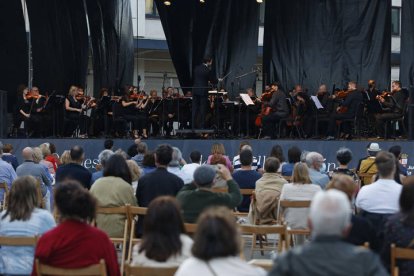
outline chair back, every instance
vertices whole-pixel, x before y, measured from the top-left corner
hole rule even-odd
[[[37,178],[36,185],[36,190],[39,206],[39,207],[44,209],[45,207],[45,202],[44,202],[42,193],[41,188],[41,181],[38,179]]]
[[[255,191],[255,189],[240,189],[240,191],[241,195],[246,196],[251,196]]]
[[[37,236],[29,237],[8,236],[7,236],[0,236],[0,246],[36,246],[37,240],[38,242],[38,238]]]
[[[147,213],[148,208],[144,207],[128,206],[128,219],[130,227],[129,244],[127,256],[127,262],[131,261],[132,255],[132,251],[134,244],[138,243],[141,240],[137,238],[135,236],[135,226],[136,228],[135,222],[135,218],[138,216],[145,216]]]
[[[279,223],[283,223],[284,221],[283,214],[282,210],[285,208],[309,208],[311,203],[311,201],[309,200],[281,200],[279,201],[278,216],[277,220]]]
[[[186,223],[184,224],[185,230],[189,235],[194,235],[195,231],[196,233],[197,228],[197,224],[193,223]]]
[[[275,234],[284,235],[286,232],[286,225],[257,225],[243,224],[239,226],[242,234],[253,234],[258,235]]]
[[[3,182],[1,183],[0,184],[0,190],[3,190],[3,198],[0,198],[0,211],[7,209],[7,199],[9,195],[9,191],[7,183]]]
[[[152,267],[136,266],[132,266],[126,263],[125,268],[125,276],[173,276],[178,269],[178,267]]]
[[[414,261],[414,249],[402,248],[398,247],[397,248],[395,244],[391,244],[391,275],[393,276],[397,276],[398,274],[398,268],[396,265],[397,258],[398,259],[410,260]]]
[[[105,262],[102,258],[99,263],[100,264],[96,264],[86,267],[82,268],[70,269],[61,268],[50,266],[40,263],[39,259],[36,259],[36,268],[38,276],[48,275],[61,276],[107,276]]]

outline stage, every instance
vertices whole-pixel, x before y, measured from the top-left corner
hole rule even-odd
[[[353,154],[353,158],[350,168],[356,167],[359,159],[365,156],[368,143],[373,142],[379,143],[381,149],[387,150],[394,145],[401,145],[403,153],[408,154],[408,165],[409,175],[414,169],[414,141],[400,140],[355,140],[351,141],[339,140],[330,141],[318,140],[262,140],[252,139],[247,141],[249,141],[253,148],[254,154],[262,162],[268,156],[272,147],[277,144],[281,145],[284,151],[285,158],[287,159],[287,150],[293,146],[297,146],[302,150],[313,151],[317,151],[323,154],[326,159],[326,165],[331,171],[336,165],[335,152],[341,147],[346,147],[352,150]],[[104,143],[105,139],[2,139],[2,144],[9,143],[13,145],[15,154],[21,163],[21,151],[24,147],[31,146],[37,146],[45,142],[49,142],[55,144],[59,155],[65,150],[69,149],[74,145],[79,145],[84,148],[86,159],[84,163],[85,167],[93,171],[95,167],[95,165],[99,163],[97,158],[99,153],[104,149]],[[202,154],[202,162],[206,161],[213,143],[223,143],[226,149],[226,153],[231,159],[238,154],[239,144],[242,140],[223,140],[209,139],[205,140],[161,139],[142,140],[148,145],[149,149],[154,149],[157,145],[165,143],[175,146],[181,149],[184,158],[188,161],[190,152],[194,150],[199,150]],[[126,151],[130,146],[134,144],[134,141],[129,139],[114,139],[114,150],[120,148]]]

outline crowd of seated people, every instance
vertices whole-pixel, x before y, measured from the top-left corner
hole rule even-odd
[[[271,154],[264,162],[256,157],[252,146],[241,143],[238,157],[231,162],[222,144],[214,144],[208,162],[201,164],[201,153],[195,149],[188,157],[183,157],[179,148],[164,144],[152,149],[138,139],[127,151],[113,149],[113,143],[107,142],[98,157],[97,171],[92,173],[82,165],[85,155],[82,147],[75,145],[58,157],[56,148],[49,143],[43,143],[38,147],[26,147],[21,151],[22,163],[18,164],[11,150],[11,145],[6,146],[8,153],[0,161],[0,183],[6,183],[9,190],[5,202],[1,188],[0,237],[38,237],[36,246],[13,247],[0,245],[0,275],[37,275],[35,258],[42,264],[64,268],[87,267],[104,259],[108,275],[121,275],[121,262],[111,239],[123,237],[128,215],[99,213],[99,208],[137,206],[146,208],[146,215],[140,214],[137,220],[130,221],[135,227],[134,236],[141,240],[132,246],[130,262],[132,266],[177,267],[176,275],[266,275],[265,271],[248,263],[239,256],[244,249],[238,225],[277,225],[283,223],[290,229],[306,231],[301,234],[293,234],[291,244],[294,248],[277,255],[269,275],[386,275],[390,269],[391,244],[405,248],[414,248],[414,177],[408,176],[406,168],[399,162],[402,148],[394,146],[388,151],[381,150],[376,142],[368,146],[368,153],[356,170],[349,167],[350,161],[358,154],[344,147],[337,150],[338,167],[327,173],[324,157],[320,153],[303,151],[295,146],[287,149],[288,162],[283,163],[283,148],[277,145],[271,149]],[[400,275],[414,275],[414,261],[397,261]],[[280,201],[310,201],[310,207],[281,207]],[[194,235],[186,233],[188,224],[197,226]],[[242,195],[241,189],[254,190],[251,195]],[[366,173],[375,166],[375,173]]]

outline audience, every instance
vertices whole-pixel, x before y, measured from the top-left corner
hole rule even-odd
[[[39,236],[55,226],[55,221],[49,211],[37,208],[39,203],[36,188],[36,179],[31,176],[24,176],[15,180],[12,185],[8,199],[8,208],[0,213],[0,236],[29,236],[27,237]],[[0,249],[0,275],[28,275],[32,272],[34,251],[34,247],[20,247],[2,246]]]
[[[189,180],[189,179],[181,169],[181,165],[185,164],[185,162],[182,158],[182,154],[180,150],[176,147],[173,147],[173,151],[172,158],[167,168],[168,172],[174,174],[183,180],[184,184],[188,184],[190,182],[185,182]]]
[[[90,190],[91,194],[97,199],[99,207],[118,207],[128,205],[136,206],[137,202],[134,196],[130,171],[125,159],[121,156],[117,154],[113,154],[108,160],[103,171],[103,177],[98,179],[92,186]],[[96,221],[98,227],[103,230],[111,237],[122,237],[124,233],[124,226],[125,216],[114,214],[98,214]]]
[[[273,268],[268,275],[272,276],[281,275],[293,275],[297,276],[306,275],[351,275],[355,276],[364,275],[387,275],[377,255],[369,250],[344,242],[341,239],[347,235],[351,227],[351,206],[345,194],[336,190],[330,190],[326,192],[318,192],[313,199],[310,209],[309,220],[309,227],[312,233],[312,241],[302,246],[295,247],[277,258]]]
[[[33,149],[32,147],[33,153],[33,159],[34,163],[39,164],[41,164],[44,168],[51,182],[53,182],[53,176],[51,175],[54,175],[53,170],[53,165],[51,162],[44,160],[44,157],[42,152],[40,148],[38,147],[34,147]]]
[[[242,197],[238,185],[232,178],[230,171],[223,165],[219,164],[216,168],[209,165],[203,165],[196,169],[194,173],[194,182],[189,185],[185,185],[177,195],[177,199],[180,203],[183,213],[184,220],[189,223],[194,223],[202,211],[207,208],[213,206],[226,206],[231,209],[233,209],[241,203]],[[216,172],[226,181],[228,188],[228,193],[221,193],[212,191],[216,174]]]
[[[241,151],[246,149],[252,151],[253,153],[253,150],[249,142],[247,141],[243,141],[240,143],[239,150],[239,154],[240,154]],[[240,155],[235,156],[233,159],[232,165],[233,163],[234,170],[240,170],[241,168]],[[257,170],[261,169],[262,166],[261,165],[257,158],[254,156],[253,155],[252,170]]]
[[[219,143],[216,143],[212,145],[211,150],[211,155],[209,155],[207,160],[207,164],[212,164],[211,161],[213,158],[217,160],[223,158],[224,158],[225,162],[225,166],[231,171],[233,171],[233,167],[229,158],[226,154],[225,156],[225,149],[223,144]]]
[[[59,167],[56,172],[56,182],[61,183],[67,180],[71,180],[78,181],[84,188],[90,189],[92,173],[82,166],[83,161],[85,157],[83,148],[79,146],[73,146],[70,151],[70,157],[71,161],[67,164]]]
[[[336,153],[336,158],[338,162],[339,166],[333,170],[330,174],[331,179],[334,175],[341,174],[347,175],[353,178],[354,181],[358,181],[359,179],[357,175],[352,171],[348,168],[348,164],[351,162],[352,158],[352,151],[347,148],[340,148]]]
[[[201,158],[201,153],[198,151],[192,151],[190,154],[190,159],[191,163],[187,164],[185,164],[182,168],[182,170],[187,179],[184,180],[184,183],[190,183],[194,180],[193,175],[195,170],[200,166]]]
[[[300,162],[301,152],[301,151],[298,147],[294,146],[288,149],[288,163],[283,164],[281,167],[281,172],[282,176],[292,176],[294,167],[295,164]]]
[[[91,179],[90,185],[92,186],[92,185],[95,181],[103,176],[103,171],[106,165],[107,160],[114,154],[113,151],[106,149],[99,153],[98,158],[100,166],[100,170],[97,171],[92,174]]]
[[[241,189],[255,189],[256,185],[256,181],[261,178],[261,174],[252,169],[253,155],[251,150],[244,149],[240,153],[240,157],[241,169],[234,172],[232,176]],[[238,211],[243,212],[248,212],[250,204],[250,195],[244,195],[242,203],[237,207]]]
[[[135,196],[138,184],[138,181],[141,175],[141,170],[140,168],[134,160],[126,160],[131,176],[132,185],[134,193]]]
[[[406,168],[399,162],[401,157],[401,146],[397,145],[393,145],[388,151],[394,155],[396,159],[396,170],[394,176],[394,180],[401,185],[404,179],[407,175],[407,168]]]
[[[120,276],[120,271],[114,246],[105,233],[97,228],[90,225],[90,222],[95,219],[96,205],[96,201],[90,193],[79,184],[71,180],[57,188],[55,195],[55,202],[61,218],[61,222],[58,226],[42,235],[36,246],[35,256],[42,264],[64,268],[79,268],[89,266],[94,264],[98,264],[101,259],[104,259],[108,275]],[[37,275],[35,264],[32,272],[32,276]]]
[[[139,142],[137,146],[136,145],[137,150],[137,154],[131,158],[131,159],[135,161],[139,167],[140,167],[144,166],[142,164],[144,157],[148,150],[147,144],[143,142]]]
[[[321,154],[316,152],[309,152],[306,156],[306,163],[309,169],[309,176],[312,184],[316,184],[319,185],[324,190],[329,181],[329,177],[324,173],[325,171],[324,167],[325,165],[325,160]]]
[[[399,200],[400,211],[396,214],[390,217],[385,225],[383,249],[382,248],[381,256],[384,264],[389,268],[390,260],[390,248],[391,244],[395,244],[396,247],[408,248],[413,249],[414,245],[413,243],[414,231],[414,176],[407,177],[404,182]],[[414,261],[404,261],[400,260],[396,262],[399,269],[399,275],[404,276],[413,275],[414,267]]]
[[[239,257],[241,246],[240,236],[234,216],[229,209],[222,208],[213,208],[206,211],[201,215],[197,222],[197,228],[194,239],[194,244],[192,248],[192,252],[193,256],[186,260],[179,268],[175,276],[200,275],[224,275],[229,276],[252,275],[266,275],[266,272],[261,268],[249,265]]]
[[[64,165],[68,164],[72,162],[70,155],[70,150],[65,150],[62,154],[60,158],[60,162],[62,164],[60,164],[61,166]]]
[[[371,249],[378,252],[378,239],[376,235],[377,234],[374,228],[370,222],[366,219],[360,216],[352,215],[351,220],[352,226],[350,232],[347,237],[344,238],[344,240],[355,245],[363,246],[365,242],[368,242]],[[351,204],[352,203],[358,187],[355,183],[352,177],[347,175],[341,174],[337,174],[333,176],[333,177],[329,184],[328,183],[327,189],[335,189],[344,192],[347,196]]]
[[[17,157],[14,155],[13,154],[13,146],[10,144],[4,144],[3,147],[0,141],[0,148],[2,147],[3,152],[1,156],[1,159],[7,162],[12,165],[15,171],[19,164],[18,163]]]
[[[269,157],[274,157],[278,159],[280,163],[279,170],[278,168],[278,173],[280,173],[282,168],[282,166],[286,164],[284,156],[282,147],[279,145],[274,145],[271,150]]]
[[[278,200],[280,196],[283,186],[288,182],[281,176],[277,172],[280,166],[280,163],[278,159],[274,157],[268,157],[265,162],[264,167],[264,173],[262,177],[256,181],[255,196],[256,200],[254,202],[251,206],[249,212],[249,220],[251,224],[270,224],[274,223],[277,219],[277,211]]]
[[[32,176],[39,180],[41,185],[41,191],[47,210],[51,210],[50,202],[50,192],[48,188],[52,185],[52,180],[51,182],[50,176],[44,166],[40,164],[35,164],[34,159],[33,148],[27,147],[22,150],[22,155],[24,162],[16,169],[16,173],[18,177],[25,176]]]
[[[144,155],[142,165],[142,175],[143,175],[147,174],[156,170],[155,157],[155,153],[151,151],[149,151]]]
[[[144,230],[142,239],[139,245],[134,246],[133,253],[132,265],[150,266],[159,267],[179,266],[183,261],[191,256],[191,249],[193,242],[191,238],[185,234],[184,224],[180,208],[175,198],[168,196],[164,196],[154,199],[150,204],[144,222]]]
[[[6,183],[8,186],[9,190],[10,190],[12,183],[17,177],[16,173],[11,164],[1,158],[0,159],[0,183]],[[3,202],[4,193],[4,189],[0,189],[0,202]],[[2,153],[3,146],[1,142],[0,143],[0,157],[3,157],[3,151]]]
[[[54,161],[56,160],[49,158],[46,157],[51,156],[51,152],[48,143],[44,143],[40,145],[39,148],[42,154],[43,158],[43,159],[40,163],[44,164],[48,169],[50,174],[55,175],[57,167],[57,165]]]
[[[375,160],[377,153],[381,151],[381,150],[378,143],[370,143],[368,148],[367,149],[368,156],[365,159],[361,160],[359,165],[357,168],[357,172],[360,173],[368,174],[373,175],[377,173],[378,171],[376,165]],[[368,176],[366,177],[362,177],[360,182],[364,185],[371,184],[372,182],[372,176]]]
[[[45,160],[46,160],[52,163],[54,167],[55,173],[57,168],[57,167],[61,165],[61,163],[59,159],[59,157],[56,152],[56,146],[52,143],[44,143],[47,144],[50,152],[49,154],[45,155]]]

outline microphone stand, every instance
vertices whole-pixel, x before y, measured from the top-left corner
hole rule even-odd
[[[218,77],[217,91],[215,100],[216,102],[216,125],[217,131],[216,135],[218,136],[220,132],[220,124],[219,107],[219,97],[218,99],[219,93],[219,89],[221,89],[223,84],[223,81],[233,72],[231,71],[224,76],[225,77],[219,78]],[[223,97],[222,100],[223,102]]]

